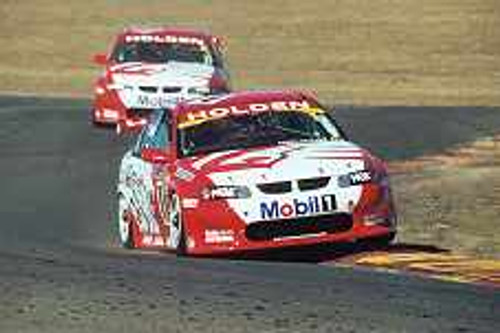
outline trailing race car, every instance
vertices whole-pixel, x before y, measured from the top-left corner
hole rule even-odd
[[[145,123],[146,115],[154,109],[170,107],[181,100],[205,95],[222,93],[230,91],[229,75],[224,64],[220,38],[203,32],[168,28],[146,29],[130,28],[119,34],[114,42],[109,54],[98,54],[93,58],[96,63],[105,66],[105,70],[97,79],[94,89],[94,98],[91,114],[93,124],[118,124],[128,127],[141,126]]]
[[[333,242],[353,241],[365,239],[391,242],[396,232],[396,219],[387,172],[383,162],[358,146],[348,141],[336,122],[314,98],[301,92],[283,91],[263,91],[234,93],[197,101],[182,102],[170,111],[155,111],[147,125],[143,128],[134,147],[122,159],[117,190],[119,206],[118,222],[121,245],[128,248],[165,247],[183,254],[202,255]]]

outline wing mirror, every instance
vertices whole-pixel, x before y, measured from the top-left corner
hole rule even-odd
[[[155,148],[143,148],[141,151],[141,158],[146,161],[151,163],[160,164],[166,164],[172,161],[173,157],[172,153],[168,150]]]
[[[98,53],[100,54],[95,54],[93,58],[93,62],[99,65],[106,65],[107,63],[107,55],[102,53]]]

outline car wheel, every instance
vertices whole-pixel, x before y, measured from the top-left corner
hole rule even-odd
[[[92,109],[90,112],[90,121],[93,126],[97,126],[97,123],[94,112]]]
[[[394,231],[387,234],[380,236],[368,238],[361,241],[361,245],[371,249],[387,248],[394,240],[396,236],[396,232]]]
[[[131,225],[132,221],[130,217],[132,213],[131,208],[129,203],[123,195],[119,195],[118,202],[118,230],[120,245],[125,248],[131,249],[135,247],[134,237],[133,230]]]
[[[182,256],[186,254],[186,239],[183,220],[182,219],[182,212],[181,208],[180,199],[176,194],[173,194],[170,201],[169,219],[170,229],[170,237],[172,246],[175,250],[177,255]]]

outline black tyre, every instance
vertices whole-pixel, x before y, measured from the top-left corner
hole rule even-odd
[[[394,231],[387,234],[381,236],[373,237],[361,240],[361,245],[366,247],[372,249],[386,248],[391,245],[396,237],[396,232]]]
[[[180,202],[180,198],[175,194],[173,194],[170,201],[169,219],[170,227],[170,231],[171,243],[176,252],[177,256],[182,256],[186,255],[187,249],[187,242],[185,229],[182,217],[182,211]]]
[[[121,247],[129,249],[135,248],[134,234],[130,219],[131,208],[129,203],[123,195],[119,195],[118,200],[118,232],[119,240]]]

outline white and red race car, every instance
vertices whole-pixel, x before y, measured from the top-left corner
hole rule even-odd
[[[169,28],[143,29],[137,28],[128,28],[117,36],[108,54],[96,54],[93,61],[106,67],[94,84],[94,99],[91,111],[91,118],[94,124],[115,124],[132,128],[144,125],[147,114],[155,109],[169,107],[180,100],[212,94],[226,93],[230,90],[229,75],[224,63],[220,38],[204,32]]]
[[[181,254],[202,255],[224,254],[243,251],[365,239],[391,241],[396,233],[396,217],[387,173],[383,162],[365,150],[348,141],[334,120],[314,98],[301,92],[285,91],[261,91],[232,93],[203,100],[182,102],[171,110],[155,111],[139,136],[135,146],[123,157],[120,168],[118,187],[118,225],[121,244],[129,248],[162,247],[174,250]]]

